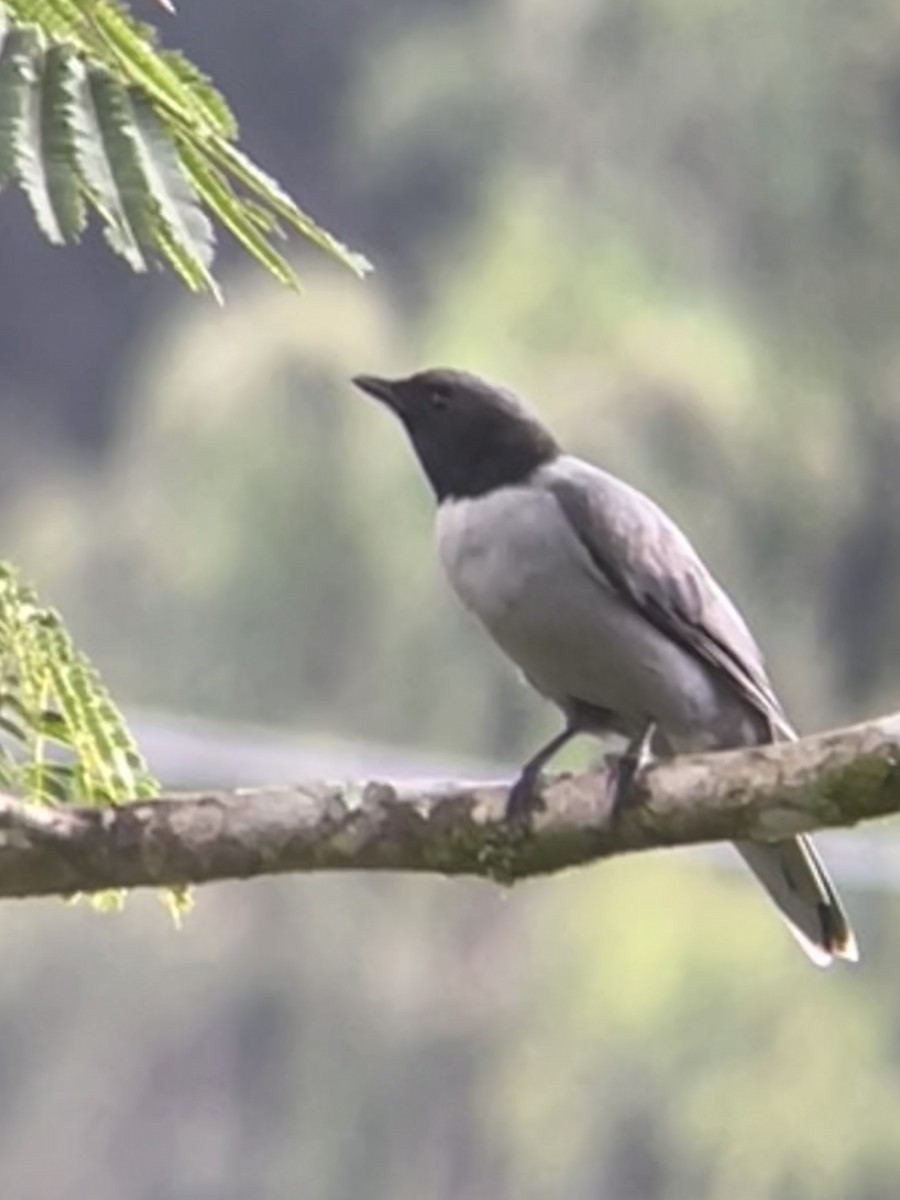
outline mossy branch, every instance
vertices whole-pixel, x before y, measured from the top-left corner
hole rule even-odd
[[[387,870],[482,876],[502,882],[555,871],[621,853],[721,840],[766,839],[882,817],[900,811],[900,713],[853,727],[810,737],[794,743],[676,759],[650,768],[640,779],[632,806],[614,817],[604,773],[554,777],[543,789],[544,808],[530,832],[501,823],[506,788],[497,784],[442,783],[413,787],[373,781],[365,784],[306,783],[290,787],[172,795],[106,808],[32,806],[0,795],[0,897],[20,897],[148,886],[161,887],[281,873],[332,870]]]

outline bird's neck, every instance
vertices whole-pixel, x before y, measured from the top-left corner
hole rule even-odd
[[[438,452],[432,453],[429,446],[416,446],[418,456],[438,503],[448,500],[476,499],[499,489],[525,485],[537,469],[554,460],[560,452],[549,433],[540,438],[533,433],[528,437],[509,441],[500,448],[483,441],[475,441],[465,447],[463,453],[448,455],[441,453],[443,447],[437,448]]]

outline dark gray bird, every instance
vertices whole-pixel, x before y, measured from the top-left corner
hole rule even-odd
[[[507,815],[526,813],[541,768],[568,740],[580,733],[621,735],[628,739],[631,764],[649,746],[673,753],[761,744],[795,737],[769,682],[760,651],[740,614],[681,531],[651,499],[609,474],[562,451],[550,433],[514,394],[464,372],[439,368],[394,381],[368,376],[355,377],[356,386],[385,404],[402,422],[438,501],[437,538],[440,557],[454,590],[539,693],[556,704],[565,716],[565,728],[526,763],[510,794]],[[856,960],[856,942],[842,906],[810,839],[799,837],[771,843],[739,842],[737,849],[769,894],[806,953],[821,966],[836,956]]]

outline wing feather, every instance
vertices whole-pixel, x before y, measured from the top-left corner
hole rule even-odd
[[[568,456],[545,468],[546,482],[594,564],[617,590],[657,628],[714,669],[766,721],[772,739],[796,737],[769,682],[761,651],[737,608],[710,573],[692,545],[673,521],[647,496],[605,472]]]

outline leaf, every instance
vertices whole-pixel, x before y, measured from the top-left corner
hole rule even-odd
[[[32,69],[32,57],[38,44],[35,32],[30,29],[6,28],[0,46],[0,188],[17,176],[18,162],[18,145],[22,135],[23,116],[29,79]]]
[[[10,27],[4,9],[0,6],[0,190],[12,179],[15,164],[14,143],[14,128],[20,109],[20,97],[18,73],[9,46]]]
[[[39,604],[33,590],[20,583],[12,567],[0,563],[0,691],[0,728],[11,742],[16,754],[3,754],[5,782],[14,786],[33,802],[76,801],[89,804],[120,803],[156,793],[158,788],[123,720],[91,663],[75,649],[59,615]]]
[[[212,271],[215,218],[230,231],[245,251],[284,285],[298,287],[297,273],[272,242],[283,231],[296,232],[361,276],[370,269],[369,263],[322,228],[270,177],[234,144],[238,126],[227,103],[208,78],[179,52],[158,50],[155,30],[136,20],[118,0],[0,0],[0,186],[14,178],[24,188],[41,230],[55,243],[79,238],[90,210],[99,216],[107,243],[137,271],[146,271],[151,260],[167,264],[189,288],[221,298]]]
[[[156,218],[166,240],[160,243],[174,265],[171,251],[173,246],[206,288],[216,293],[216,285],[206,269],[212,262],[214,250],[214,232],[210,222],[197,202],[197,195],[181,163],[172,136],[149,104],[137,95],[130,103],[134,119],[133,136],[139,162]]]
[[[130,82],[139,85],[155,105],[190,118],[206,127],[206,132],[228,137],[236,135],[235,121],[225,101],[216,91],[208,79],[181,56],[157,52],[156,33],[152,27],[136,21],[128,11],[105,0],[95,0],[86,11],[91,25],[114,55]]]
[[[84,19],[79,0],[4,0],[4,4],[17,25],[32,25],[39,29],[48,41],[77,40],[79,31],[84,25]]]
[[[248,253],[258,260],[274,277],[287,286],[298,289],[299,281],[289,262],[272,247],[261,230],[258,216],[236,197],[226,178],[188,144],[181,144],[182,159],[197,189],[216,216]]]
[[[275,179],[269,176],[235,146],[221,139],[214,139],[209,146],[210,156],[250,190],[267,204],[292,227],[347,266],[359,277],[363,277],[372,270],[372,265],[365,256],[346,247],[301,210]]]
[[[77,77],[82,67],[66,47],[59,46],[33,55],[31,72],[25,92],[20,133],[16,146],[18,174],[39,226],[51,242],[59,245],[81,234],[86,221],[86,212],[77,177],[75,157],[74,106],[77,100]]]
[[[88,898],[90,904],[96,911],[106,913],[117,913],[123,911],[127,894],[124,889],[108,889],[100,892],[92,893]],[[81,895],[71,898],[75,901],[82,899]],[[174,923],[179,924],[173,917]]]
[[[167,50],[162,52],[161,57],[191,97],[192,106],[201,112],[205,120],[214,131],[224,138],[232,139],[238,136],[238,126],[237,121],[225,98],[214,86],[211,80],[180,52]]]
[[[16,741],[23,742],[27,739],[27,735],[23,728],[9,718],[4,716],[0,716],[0,731],[4,732],[11,736]]]
[[[49,48],[45,57],[44,84],[42,102],[45,154],[45,170],[48,196],[62,234],[68,240],[80,237],[86,224],[87,212],[78,176],[75,149],[75,109],[80,97],[80,80],[83,75],[83,66],[66,45]]]
[[[139,254],[145,265],[147,249],[154,248],[166,257],[186,283],[195,290],[208,290],[218,298],[218,287],[208,268],[213,258],[214,233],[180,160],[171,135],[149,104],[139,96],[132,100],[125,89],[100,73],[92,72],[89,78],[90,105],[85,109],[96,123],[94,136],[90,136],[86,122],[77,144],[94,200],[114,217],[112,245],[127,255]],[[102,154],[95,162],[88,159],[102,145]]]
[[[161,890],[160,899],[169,914],[172,921],[176,928],[180,929],[183,925],[186,917],[190,914],[194,906],[194,894],[193,889],[185,885],[180,885]]]
[[[20,768],[16,782],[17,789],[30,796],[39,795],[43,804],[52,803],[61,805],[76,802],[78,798],[76,790],[73,785],[75,774],[72,768],[38,761],[23,764]]]
[[[124,257],[134,270],[140,272],[147,269],[147,263],[140,246],[140,240],[120,191],[114,163],[116,139],[109,131],[114,129],[121,104],[121,88],[100,71],[88,72],[82,81],[81,92],[74,116],[75,153],[89,197],[106,222],[105,236],[111,247]]]

